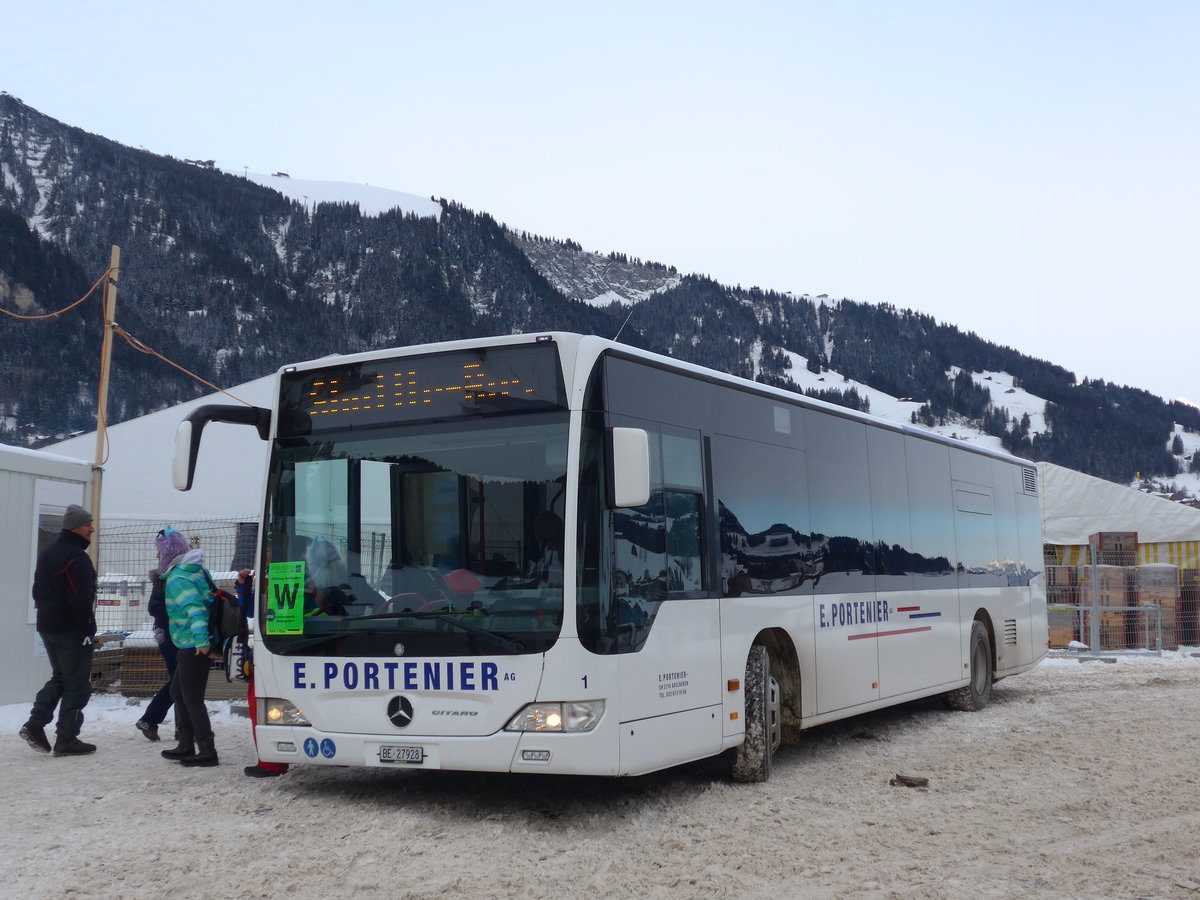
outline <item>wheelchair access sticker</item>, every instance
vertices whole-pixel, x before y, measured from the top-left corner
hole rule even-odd
[[[327,738],[322,740],[319,745],[315,738],[310,737],[305,740],[303,746],[304,753],[310,758],[316,758],[318,753],[328,759],[332,759],[336,754],[336,745],[332,740]]]

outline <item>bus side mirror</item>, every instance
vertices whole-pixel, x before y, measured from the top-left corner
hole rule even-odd
[[[184,419],[177,428],[172,466],[172,478],[174,487],[180,491],[187,491],[191,489],[195,467],[195,447],[192,440],[193,429],[191,421]]]
[[[648,434],[644,429],[615,427],[611,429],[612,497],[612,506],[616,508],[630,508],[643,506],[650,501],[650,463]]]
[[[193,410],[179,425],[177,429],[172,469],[172,478],[175,489],[187,492],[192,487],[197,456],[203,431],[208,422],[219,422],[254,426],[261,440],[268,440],[270,435],[271,411],[260,407],[221,405],[205,405]]]

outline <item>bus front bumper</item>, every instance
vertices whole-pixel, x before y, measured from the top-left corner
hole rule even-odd
[[[428,735],[396,736],[323,732],[311,727],[258,725],[255,736],[261,760],[276,763],[409,769],[558,774],[618,775],[618,754],[614,736],[603,728],[582,734],[501,732],[482,736],[432,736]]]

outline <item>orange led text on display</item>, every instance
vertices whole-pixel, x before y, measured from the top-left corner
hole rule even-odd
[[[520,378],[494,379],[482,370],[480,362],[462,365],[461,383],[424,384],[418,371],[394,372],[390,379],[382,373],[375,376],[376,384],[367,387],[357,386],[352,394],[342,396],[337,378],[313,383],[314,390],[309,392],[311,403],[310,416],[314,416],[400,407],[416,407],[431,403],[437,394],[455,395],[465,402],[476,402],[522,394],[535,394],[535,389],[522,387]]]

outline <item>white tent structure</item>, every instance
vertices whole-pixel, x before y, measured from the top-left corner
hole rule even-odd
[[[1056,465],[1039,461],[1038,468],[1042,493],[1044,541],[1055,546],[1061,565],[1081,565],[1087,563],[1089,536],[1101,532],[1137,532],[1139,565],[1168,564],[1190,569],[1200,568],[1200,510],[1195,509]]]
[[[274,378],[273,374],[230,388],[228,394],[215,393],[109,427],[108,431],[108,455],[103,467],[102,521],[138,520],[169,521],[224,517],[254,520],[260,515],[267,461],[268,444],[260,439],[255,428],[214,422],[205,428],[192,490],[184,493],[174,489],[171,475],[175,433],[179,423],[193,410],[205,404],[236,404],[229,395],[254,406],[271,407]],[[96,449],[94,431],[53,445],[47,449],[59,455],[91,460]]]

